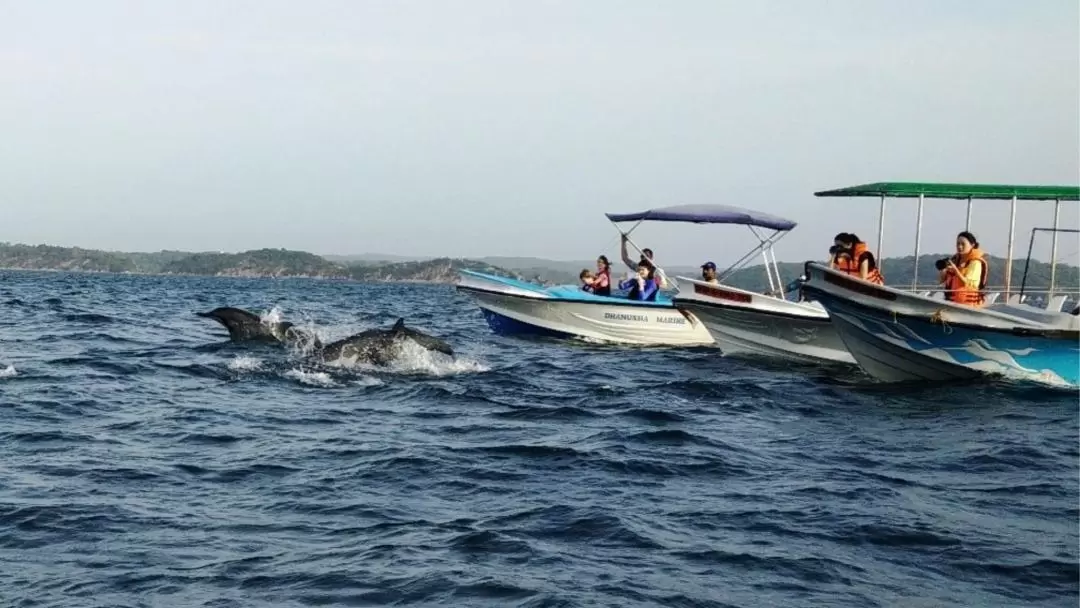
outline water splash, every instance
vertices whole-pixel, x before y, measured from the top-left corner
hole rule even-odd
[[[490,371],[490,367],[485,365],[478,361],[462,357],[454,358],[444,354],[428,350],[409,340],[401,343],[399,351],[393,362],[389,367],[389,371],[397,373],[414,373],[418,372],[436,376],[443,376],[483,372]]]
[[[330,388],[340,386],[327,372],[311,371],[300,369],[291,369],[285,373],[284,376],[306,385]]]
[[[263,369],[263,361],[255,357],[245,356],[237,356],[228,364],[228,368],[233,371],[257,371]]]
[[[0,379],[12,378],[19,374],[18,373],[15,367],[9,364],[6,368],[0,370]]]
[[[263,323],[270,324],[282,322],[284,317],[283,311],[279,306],[275,305],[270,310],[263,314],[260,318]]]

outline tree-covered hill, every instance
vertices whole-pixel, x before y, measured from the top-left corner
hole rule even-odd
[[[546,283],[576,284],[578,272],[587,263],[549,261],[540,259],[488,258],[477,260],[446,257],[426,260],[384,261],[369,259],[336,262],[308,252],[280,249],[263,249],[234,253],[165,251],[130,253],[55,246],[0,243],[0,268],[33,270],[254,277],[314,277],[376,282],[396,281],[452,283],[457,281],[459,270],[466,269]],[[911,285],[914,266],[914,256],[884,259],[882,265],[887,284],[906,287]],[[769,289],[763,266],[757,265],[742,270],[728,279],[730,284],[756,291]],[[1055,283],[1059,291],[1080,292],[1080,268],[1058,263]],[[1045,289],[1049,286],[1050,264],[1032,260],[1026,282],[1029,289]],[[928,254],[920,257],[919,285],[930,290],[936,283],[935,261],[947,254]],[[1004,259],[990,256],[990,285],[998,288],[1004,284]],[[803,273],[803,262],[780,263],[781,276],[786,284]],[[1013,288],[1019,288],[1025,261],[1021,258],[1013,264]],[[671,268],[668,275],[699,276],[696,268]],[[621,277],[625,268],[616,263],[615,274]]]

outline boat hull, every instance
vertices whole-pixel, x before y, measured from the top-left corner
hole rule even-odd
[[[712,285],[679,276],[680,285],[693,284],[693,290],[674,297],[675,307],[692,314],[703,322],[725,355],[751,355],[812,364],[838,364],[855,365],[855,359],[848,350],[824,310],[801,303],[788,301],[727,286]]]
[[[806,269],[808,280],[803,286],[804,292],[824,306],[844,343],[862,369],[873,378],[885,382],[934,382],[971,379],[991,375],[1061,386],[1077,386],[1080,381],[1080,334],[1070,319],[1044,315],[1058,322],[1056,326],[1007,313],[1009,307],[976,309],[939,301],[854,279],[815,263],[808,263]]]
[[[456,289],[474,298],[494,333],[505,335],[538,335],[562,338],[581,338],[614,343],[640,345],[685,346],[708,345],[715,343],[707,328],[694,316],[681,312],[670,302],[635,302],[614,297],[601,297],[574,293],[573,289],[531,287],[525,283],[473,273],[464,276]]]

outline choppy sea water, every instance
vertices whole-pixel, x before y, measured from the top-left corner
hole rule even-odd
[[[317,281],[132,277],[45,273],[0,274],[0,606],[39,606],[1076,606],[1080,597],[1077,393],[997,383],[886,390],[829,371],[726,360],[710,349],[641,349],[493,336],[471,301],[448,286],[359,284]],[[445,337],[460,351],[456,362],[416,351],[388,369],[324,369],[288,349],[228,343],[223,328],[192,313],[226,304],[281,315],[332,339],[406,318],[408,324]]]

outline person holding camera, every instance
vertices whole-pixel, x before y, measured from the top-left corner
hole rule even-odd
[[[848,233],[839,233],[834,238],[834,246],[830,248],[830,267],[875,284],[884,285],[884,279],[877,267],[876,260],[864,242],[857,235]]]
[[[978,307],[985,303],[985,291],[988,274],[988,264],[976,238],[972,233],[965,231],[958,234],[956,240],[956,254],[949,258],[938,260],[935,265],[939,272],[939,283],[945,287],[945,299],[957,304]]]

